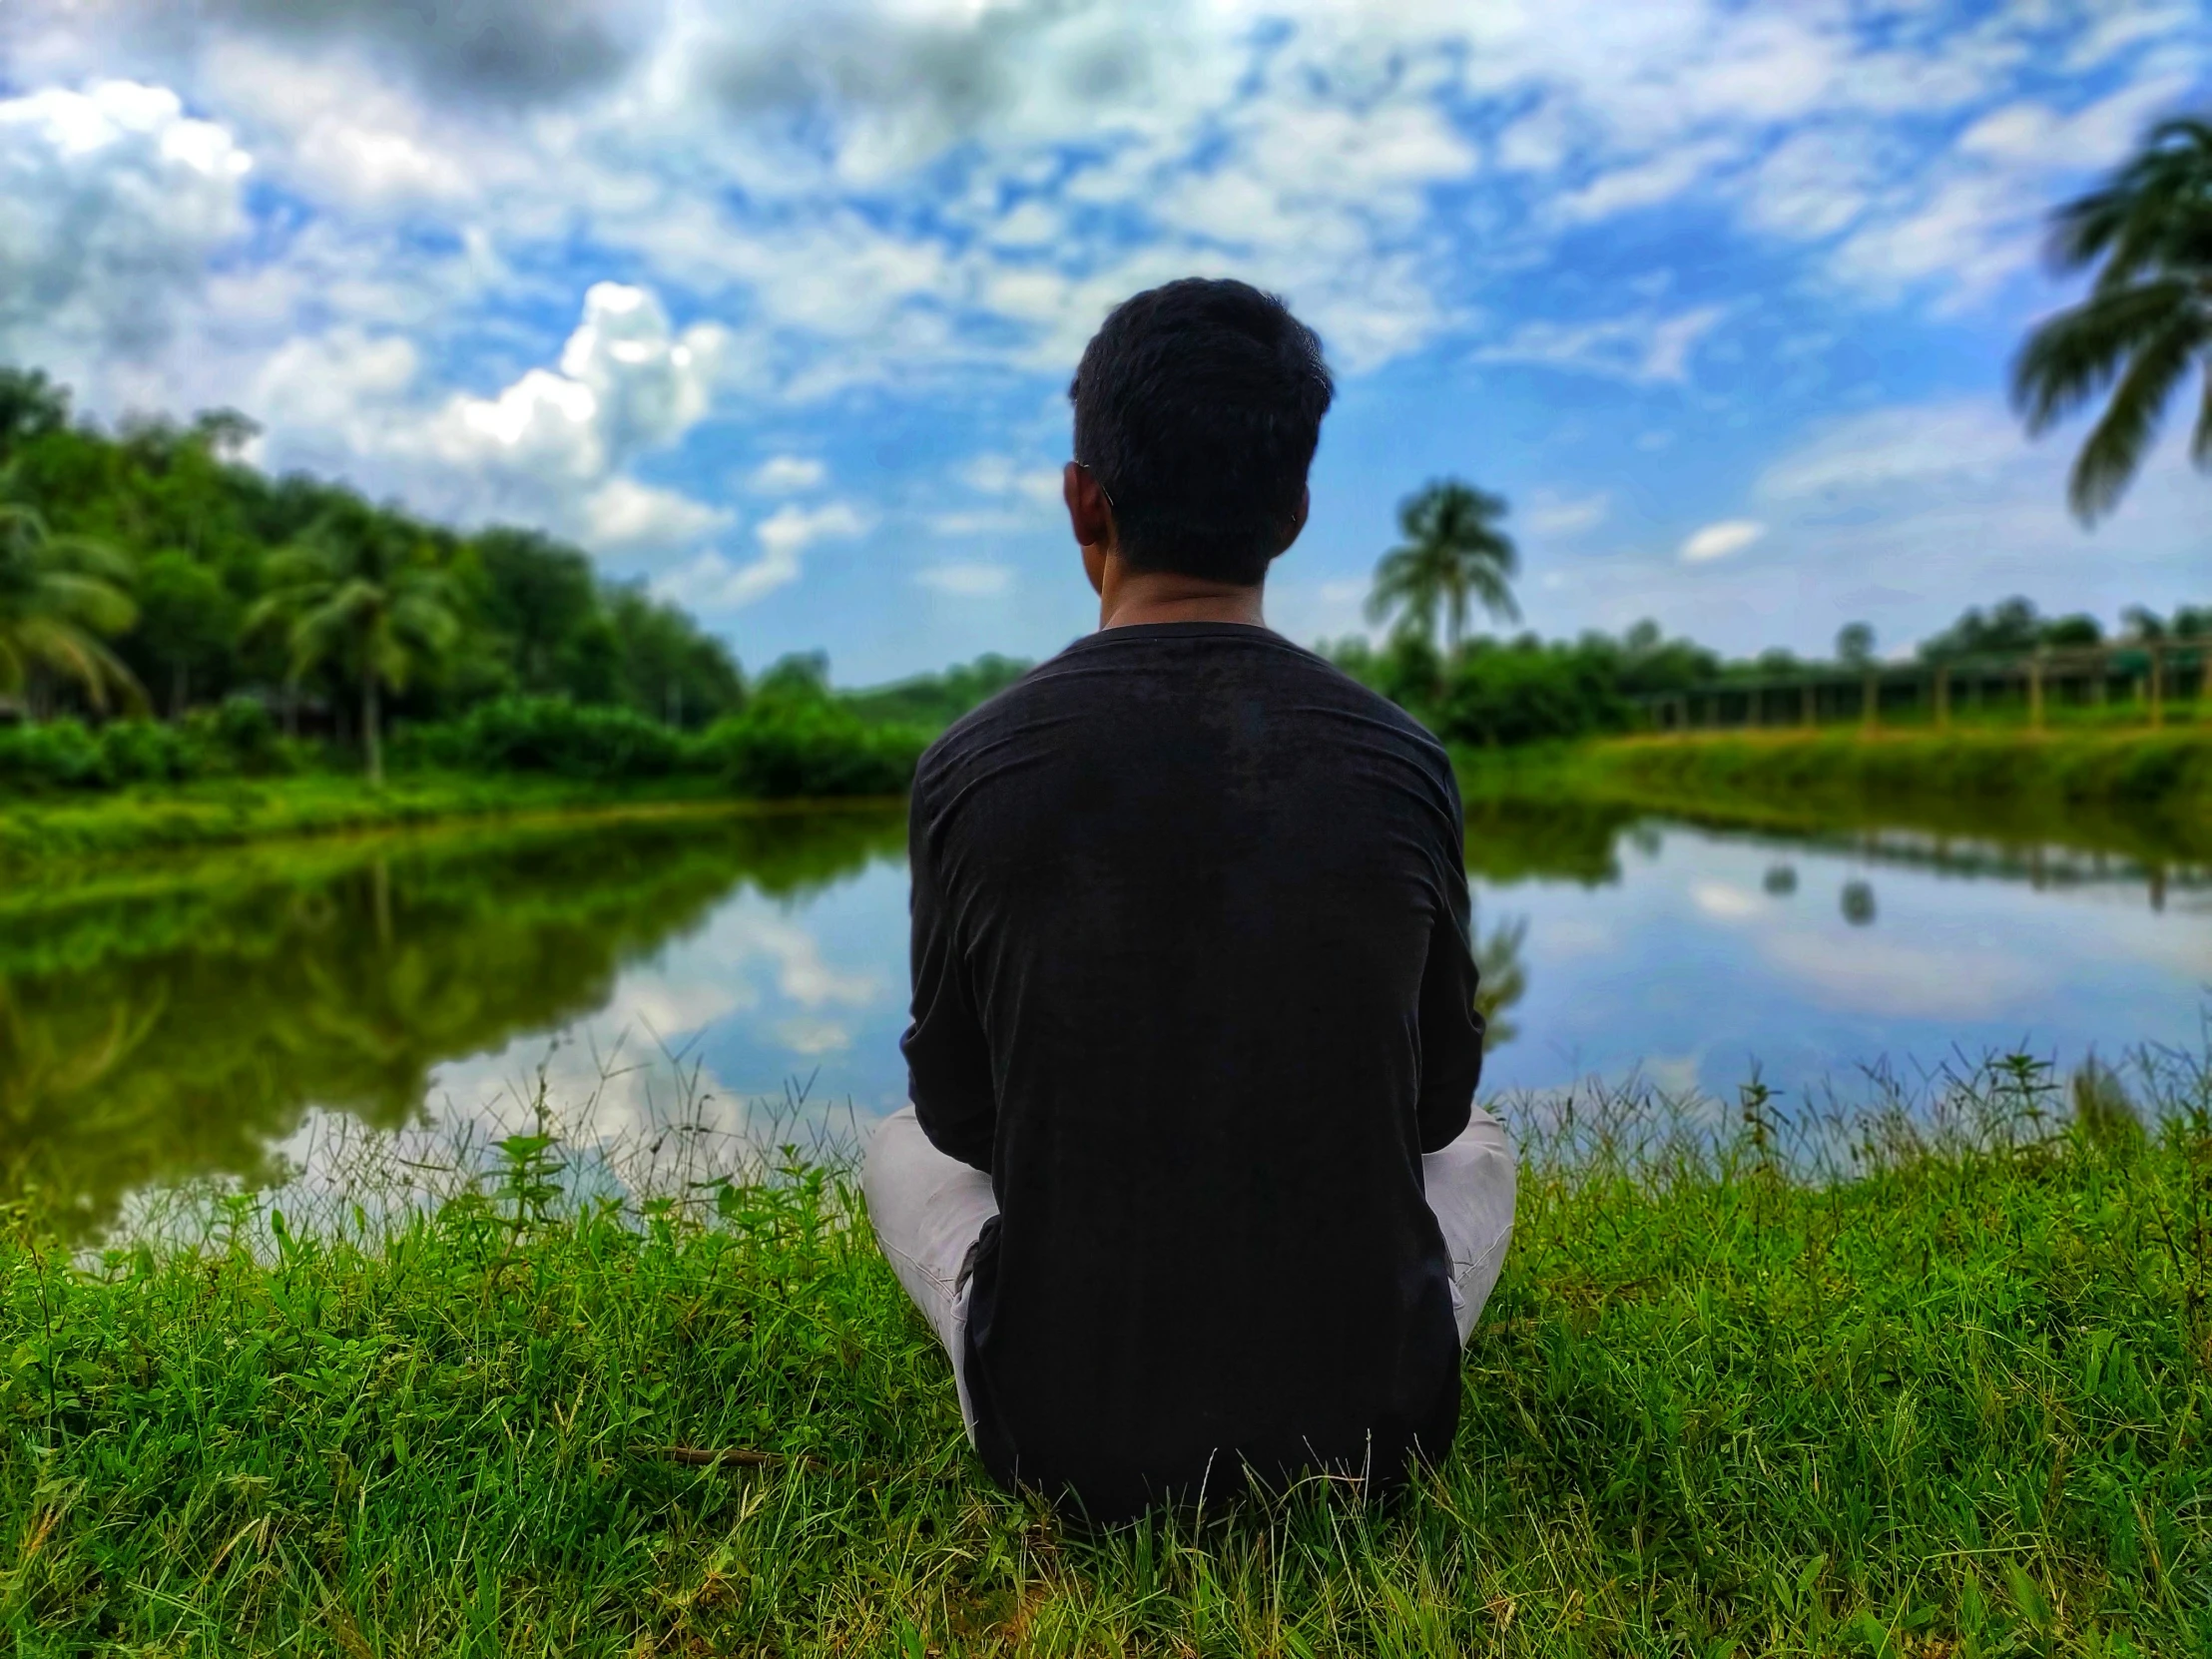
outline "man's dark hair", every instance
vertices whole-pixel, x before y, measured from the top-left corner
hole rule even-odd
[[[1114,308],[1086,348],[1069,391],[1074,407],[1074,456],[1096,477],[1112,502],[1122,552],[1132,566],[1252,585],[1263,580],[1270,560],[1288,544],[1334,385],[1318,339],[1276,296],[1234,279],[1185,278],[1136,294]]]

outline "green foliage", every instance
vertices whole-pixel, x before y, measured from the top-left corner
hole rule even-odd
[[[1853,732],[1780,729],[1643,737],[1514,751],[1458,750],[1456,757],[1471,830],[1479,816],[1511,822],[1570,800],[1589,810],[1660,814],[1689,822],[1816,833],[1839,829],[1910,828],[2012,846],[2031,859],[2042,845],[2061,843],[2138,857],[2153,866],[2212,858],[2212,731],[2200,729],[2059,731],[2033,739],[2015,731],[1971,729],[1886,733],[1871,740]]]
[[[1021,678],[1034,664],[994,654],[985,654],[972,662],[887,685],[844,694],[843,701],[861,719],[871,724],[906,724],[938,731]]]
[[[230,411],[204,413],[189,424],[136,418],[111,433],[68,420],[68,393],[39,374],[0,367],[0,495],[62,547],[105,547],[117,562],[101,573],[127,600],[76,626],[165,696],[172,712],[246,690],[274,699],[289,674],[302,670],[300,708],[318,733],[356,727],[364,667],[377,667],[378,719],[453,720],[480,702],[515,692],[625,708],[695,731],[742,705],[743,681],[727,649],[682,612],[629,585],[601,582],[584,554],[533,532],[494,527],[464,537],[368,502],[344,488],[300,476],[272,479],[239,459],[254,426]],[[10,576],[0,556],[0,679],[6,678]],[[97,708],[93,694],[54,686],[61,713]],[[58,664],[56,678],[83,677]]]
[[[1398,630],[1434,641],[1440,627],[1447,649],[1456,649],[1474,605],[1505,621],[1518,619],[1509,584],[1518,566],[1513,541],[1497,527],[1508,511],[1506,499],[1455,479],[1434,480],[1399,504],[1398,517],[1403,542],[1380,560],[1368,606],[1371,621],[1398,618]]]
[[[461,632],[451,576],[439,556],[435,540],[412,532],[405,523],[354,503],[325,514],[298,544],[278,550],[268,560],[271,587],[248,618],[249,628],[275,624],[283,628],[293,680],[313,668],[328,666],[344,672],[358,687],[366,767],[372,782],[382,779],[380,695],[401,692],[418,669],[450,648]]]
[[[233,699],[218,710],[201,710],[185,723],[161,724],[142,719],[115,721],[94,729],[70,718],[33,726],[0,727],[0,786],[16,792],[102,791],[140,784],[173,784],[196,780],[272,775],[298,765],[296,752],[281,744],[266,711],[250,699]]]
[[[1695,1111],[1648,1097],[1582,1096],[1573,1115],[1516,1114],[1524,1161],[1513,1247],[1466,1357],[1461,1431],[1449,1457],[1393,1507],[1333,1482],[1093,1532],[989,1487],[962,1439],[948,1367],[869,1239],[845,1164],[698,1153],[663,1186],[594,1187],[605,1149],[565,1143],[548,1119],[474,1159],[414,1157],[316,1210],[310,1193],[217,1204],[200,1242],[75,1256],[18,1209],[0,1246],[1,1614],[22,1652],[306,1650],[435,1653],[1536,1655],[1691,1653],[2155,1655],[2212,1647],[2212,1346],[2204,1230],[2212,1223],[2212,1128],[2203,1076],[2184,1069],[2141,1091],[2147,1133],[2067,1123],[2059,1082],[2022,1060],[1965,1082],[1915,1123],[1881,1111],[1841,1127],[1848,1150],[1815,1172],[1793,1163],[1770,1096],[1753,1086],[1717,1144]]]
[[[122,647],[126,661],[137,657],[141,682],[169,686],[169,717],[182,718],[190,706],[190,688],[196,677],[204,683],[220,679],[230,655],[237,649],[244,610],[216,570],[181,550],[169,549],[146,558],[138,568],[134,587],[139,615],[132,636]]]
[[[552,697],[509,697],[479,706],[457,724],[415,731],[402,739],[395,752],[402,762],[418,759],[456,771],[487,773],[545,773],[567,778],[609,781],[663,778],[693,769],[690,752],[681,733],[625,708],[581,705]]]
[[[43,513],[22,502],[0,500],[0,695],[28,695],[35,711],[54,687],[76,687],[95,708],[105,711],[113,698],[129,706],[144,700],[136,681],[105,642],[131,625],[137,613],[127,590],[132,571],[128,560],[103,542],[81,536],[52,534]]]
[[[1625,730],[1634,720],[1631,697],[1684,689],[1712,677],[1720,667],[1713,655],[1685,641],[1669,641],[1647,621],[1617,640],[1593,632],[1574,642],[1543,642],[1528,634],[1506,643],[1479,636],[1442,655],[1425,634],[1400,630],[1379,651],[1357,637],[1328,649],[1333,660],[1353,676],[1407,709],[1448,742],[1485,748],[1547,743]]]
[[[1934,662],[1980,657],[2021,657],[2038,649],[2094,646],[2102,640],[2102,628],[2095,618],[2083,614],[2051,619],[2042,615],[2031,600],[2015,595],[1987,609],[1968,607],[1949,628],[1922,642],[1918,653],[1923,660]],[[2196,613],[2185,609],[2180,615],[2193,621]]]
[[[2065,206],[2055,214],[2051,250],[2061,269],[2080,270],[2101,263],[2085,300],[2046,319],[2029,334],[2014,364],[2011,393],[2031,433],[2039,434],[2108,391],[2105,407],[2083,444],[2069,478],[2070,505],[2087,522],[2112,509],[2148,453],[2169,397],[2212,365],[2212,315],[2202,298],[2212,272],[2212,121],[2185,117],[2161,123],[2150,132],[2139,151],[2097,190]],[[2190,440],[2198,465],[2212,464],[2212,398],[2201,401]]]
[[[715,724],[697,746],[702,762],[739,794],[769,799],[891,796],[905,792],[930,734],[917,726],[866,723],[840,701],[824,698],[771,696],[757,695],[744,712]]]
[[[508,697],[479,707],[458,724],[410,730],[401,739],[396,752],[403,765],[425,765],[472,773],[547,774],[568,779],[619,782],[688,778],[710,780],[732,795],[754,799],[830,798],[898,795],[906,789],[929,733],[915,727],[869,723],[794,668],[765,681],[741,713],[727,717],[699,735],[688,735],[624,709],[582,706],[561,699]]]

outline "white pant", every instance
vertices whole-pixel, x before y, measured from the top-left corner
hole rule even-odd
[[[945,1347],[952,1361],[962,1418],[972,1438],[974,1419],[964,1376],[966,1287],[954,1288],[965,1255],[996,1208],[990,1177],[939,1152],[926,1138],[910,1105],[884,1119],[870,1137],[862,1179],[871,1225],[897,1278]],[[1514,1214],[1515,1159],[1503,1127],[1496,1118],[1476,1107],[1465,1132],[1422,1161],[1425,1194],[1453,1263],[1452,1291],[1458,1339],[1464,1346],[1499,1275]]]

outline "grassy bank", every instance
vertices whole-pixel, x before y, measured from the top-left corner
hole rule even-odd
[[[1919,826],[1939,832],[2055,839],[2164,856],[2212,855],[2212,730],[2155,730],[1987,731],[1878,733],[1764,730],[1628,738],[1510,750],[1462,750],[1456,758],[1470,807],[1565,798],[1614,804],[1696,820],[1807,830],[1881,823]]]
[[[697,1141],[668,1199],[629,1203],[592,1158],[535,1135],[508,1140],[475,1177],[389,1161],[303,1218],[234,1200],[191,1248],[124,1248],[76,1265],[18,1208],[0,1245],[0,1611],[20,1651],[430,1653],[1123,1654],[2178,1653],[2212,1649],[2212,1082],[2190,1067],[2163,1070],[2164,1125],[2147,1133],[2102,1090],[2070,1125],[2050,1078],[2022,1064],[1954,1089],[1934,1117],[1869,1116],[1828,1134],[1844,1161],[1817,1180],[1778,1155],[1776,1123],[1755,1095],[1723,1145],[1643,1101],[1592,1100],[1515,1117],[1526,1159],[1515,1247],[1466,1363],[1464,1423],[1451,1457],[1392,1509],[1338,1484],[1092,1535],[987,1486],[961,1439],[947,1369],[871,1244],[834,1165],[719,1174]],[[353,1210],[355,1196],[416,1201],[399,1222]],[[561,1196],[579,1185],[611,1195],[582,1209]]]
[[[402,777],[376,787],[352,776],[311,774],[297,777],[144,787],[102,795],[0,800],[0,869],[112,854],[225,846],[276,838],[403,829],[447,821],[515,819],[548,814],[616,814],[660,807],[735,807],[727,792],[712,779],[675,778],[623,784],[513,775],[482,777],[435,774]]]

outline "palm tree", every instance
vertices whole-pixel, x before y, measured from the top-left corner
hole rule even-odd
[[[1452,478],[1432,482],[1400,504],[1398,518],[1404,542],[1380,560],[1367,612],[1377,623],[1398,613],[1399,624],[1433,640],[1440,617],[1449,648],[1456,649],[1468,619],[1471,600],[1493,616],[1512,621],[1519,615],[1508,584],[1518,567],[1515,545],[1495,524],[1509,511],[1506,499]]]
[[[372,783],[382,783],[381,693],[401,691],[423,659],[442,653],[459,631],[450,576],[433,561],[429,549],[400,522],[357,505],[325,515],[299,543],[271,555],[271,592],[253,609],[247,626],[255,631],[282,624],[290,653],[290,677],[295,681],[319,665],[333,664],[357,680],[367,775]]]
[[[108,648],[103,638],[126,632],[135,620],[136,610],[125,589],[132,573],[128,558],[103,544],[83,537],[51,535],[42,516],[27,504],[0,502],[0,694],[23,696],[38,676],[50,676],[77,683],[97,710],[106,712],[111,691],[129,708],[143,705],[143,694],[129,670]]]
[[[2168,120],[2152,130],[2139,153],[2097,190],[2057,210],[2050,247],[2053,264],[2070,272],[2103,260],[2085,300],[2041,322],[2026,339],[2013,368],[2011,397],[2035,436],[2109,387],[2110,399],[2074,463],[2069,482],[2069,504],[2085,523],[2114,507],[2150,446],[2167,397],[2194,367],[2204,370],[2207,388],[2192,435],[2192,457],[2200,467],[2212,467],[2212,119]]]

